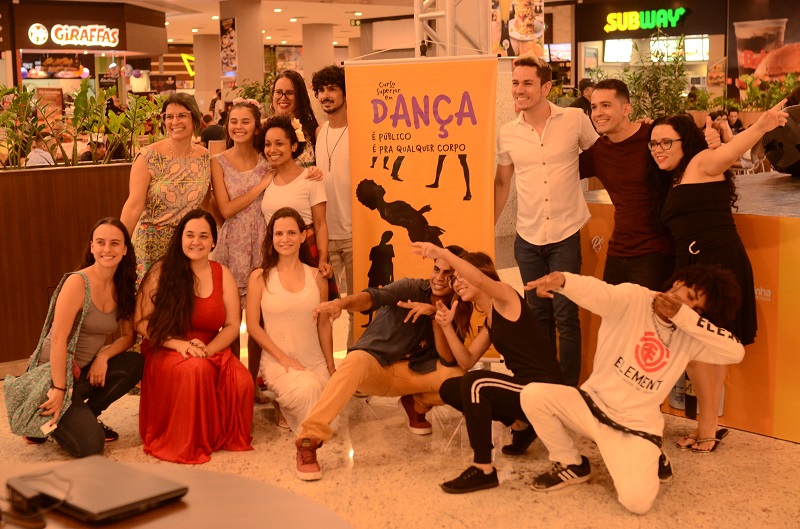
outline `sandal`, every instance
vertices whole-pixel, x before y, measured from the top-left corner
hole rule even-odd
[[[276,424],[279,428],[286,429],[290,429],[290,428],[286,419],[282,413],[279,405],[277,401],[274,401],[273,404],[275,412],[275,420]]]
[[[717,430],[715,438],[697,439],[695,444],[692,448],[692,452],[696,453],[707,454],[714,452],[721,442],[728,434],[729,432],[727,428],[724,428]],[[714,443],[710,449],[701,449],[697,447],[698,444],[708,442]]]
[[[679,449],[684,450],[692,449],[693,445],[694,447],[698,441],[697,437],[691,434],[682,437],[676,444]],[[681,444],[686,442],[691,441],[690,443],[686,444]]]

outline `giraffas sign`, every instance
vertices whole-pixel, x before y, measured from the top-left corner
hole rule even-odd
[[[652,30],[658,28],[664,29],[669,28],[675,28],[681,19],[686,13],[685,7],[679,7],[675,9],[656,9],[640,11],[612,12],[607,15],[604,29],[605,33],[632,31],[639,30]]]
[[[62,24],[56,24],[48,31],[46,26],[40,23],[33,23],[28,30],[28,37],[32,44],[39,46],[43,45],[50,39],[56,44],[63,46],[96,46],[113,48],[119,46],[119,28],[111,28],[100,24],[82,25],[82,26]]]

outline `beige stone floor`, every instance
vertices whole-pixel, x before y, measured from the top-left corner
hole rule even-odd
[[[338,433],[318,451],[324,479],[306,484],[294,477],[294,435],[274,426],[272,404],[255,406],[253,452],[218,452],[200,469],[238,475],[299,493],[333,510],[357,529],[508,528],[526,527],[659,529],[664,528],[800,528],[800,481],[796,474],[800,465],[800,445],[733,430],[714,454],[700,455],[676,449],[675,439],[692,428],[692,421],[665,415],[666,450],[675,468],[675,480],[663,486],[653,509],[644,516],[630,514],[616,501],[612,482],[593,443],[582,439],[578,445],[591,462],[594,474],[589,483],[550,493],[534,493],[529,486],[533,476],[550,468],[545,449],[537,440],[524,457],[512,458],[499,454],[496,459],[501,481],[500,488],[460,496],[446,495],[437,484],[456,476],[470,464],[471,454],[465,430],[460,424],[460,417],[451,408],[438,408],[432,415],[434,430],[431,436],[416,436],[407,431],[405,417],[394,399],[376,397],[369,401],[353,398],[343,413]],[[138,433],[138,397],[125,396],[103,415],[104,421],[121,433],[120,441],[108,444],[104,455],[116,461],[172,465],[144,455]],[[68,459],[55,443],[33,446],[10,434],[6,420],[0,421],[0,462],[31,463]],[[347,330],[345,317],[335,324],[336,349],[343,349]],[[509,434],[495,423],[495,445],[509,442]],[[269,513],[264,513],[264,520],[253,520],[253,527],[269,526]],[[514,272],[504,271],[503,276],[513,281]]]

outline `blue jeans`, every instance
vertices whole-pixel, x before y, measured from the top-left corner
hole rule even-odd
[[[534,291],[528,291],[526,298],[537,319],[545,330],[550,340],[555,344],[556,328],[558,332],[558,345],[560,366],[566,383],[573,386],[578,384],[581,365],[581,332],[577,305],[556,292],[553,299],[537,297]],[[555,271],[563,271],[579,274],[581,265],[580,230],[560,242],[543,245],[532,245],[517,235],[514,244],[515,259],[518,264],[523,284],[541,277]]]

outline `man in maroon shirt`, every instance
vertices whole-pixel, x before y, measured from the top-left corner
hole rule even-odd
[[[635,283],[657,291],[662,290],[673,271],[674,261],[671,237],[659,221],[661,205],[655,186],[648,181],[648,161],[651,157],[648,148],[651,125],[630,121],[629,117],[631,109],[629,91],[624,82],[616,79],[608,79],[598,82],[592,94],[592,120],[600,137],[592,147],[580,155],[580,168],[581,178],[597,176],[606,189],[615,208],[613,233],[609,242],[603,280],[610,284]],[[707,126],[705,133],[709,149],[720,146],[719,134]]]

